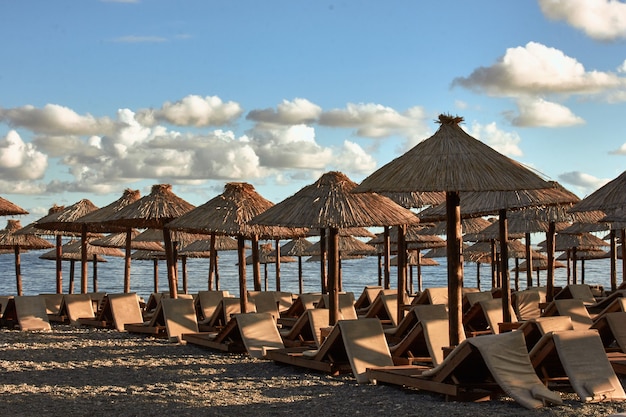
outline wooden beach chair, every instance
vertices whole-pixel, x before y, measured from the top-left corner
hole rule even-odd
[[[377,318],[380,320],[384,327],[397,327],[398,323],[398,297],[397,292],[389,294],[381,291],[372,303],[363,317],[368,318]]]
[[[50,331],[51,327],[46,310],[45,300],[38,296],[15,296],[8,299],[2,318],[3,325],[9,328],[18,328],[24,331]]]
[[[275,317],[279,317],[279,309],[278,304],[279,302],[274,292],[268,291],[259,291],[255,292],[249,292],[248,300],[255,305],[255,311],[260,313],[261,312],[269,312]]]
[[[368,376],[372,382],[399,385],[445,395],[446,400],[461,401],[480,401],[495,398],[505,393],[521,405],[530,409],[539,408],[547,404],[562,404],[560,395],[546,388],[535,372],[530,361],[522,333],[515,331],[498,334],[481,336],[464,340],[435,368],[417,365],[396,366],[372,368],[368,369]]]
[[[474,304],[462,318],[463,325],[465,329],[467,337],[471,337],[488,334],[496,334],[500,333],[500,325],[503,321],[502,306],[502,300],[498,298],[488,300],[480,301]],[[510,315],[513,323],[517,323],[517,318],[513,309],[510,306]]]
[[[594,330],[568,330],[570,331],[549,332],[542,337],[529,353],[531,362],[537,373],[544,382],[550,386],[556,384],[570,386],[583,402],[614,401],[621,401],[626,399],[626,394],[608,359],[598,332]]]
[[[194,301],[197,317],[200,322],[208,320],[213,314],[215,310],[218,306],[222,298],[227,297],[231,297],[228,291],[221,291],[199,291]]]
[[[586,305],[593,305],[597,302],[593,294],[591,287],[587,284],[570,284],[563,288],[562,290],[555,294],[554,298],[555,300],[564,299],[574,299],[581,300]]]
[[[512,292],[512,302],[517,318],[521,321],[523,321],[537,318],[541,316],[540,304],[545,303],[545,293],[536,288],[530,288],[530,289]]]
[[[270,350],[266,355],[277,363],[282,363],[319,371],[334,375],[349,372],[353,373],[358,383],[365,383],[369,381],[366,374],[366,368],[380,366],[391,366],[393,363],[380,321],[372,318],[365,318],[357,320],[339,320],[317,350],[310,350],[306,347],[298,348],[290,348]]]
[[[162,297],[150,321],[145,323],[129,323],[125,324],[125,328],[128,332],[152,335],[156,337],[166,338],[171,341],[180,342],[182,333],[198,333],[198,327],[193,300],[192,298],[177,298],[175,299]]]
[[[329,327],[329,310],[322,308],[313,308],[305,311],[297,320],[291,328],[280,329],[280,333],[285,347],[306,346],[319,347],[322,341],[322,329]]]
[[[81,325],[78,321],[81,318],[95,319],[95,313],[93,307],[93,302],[90,294],[64,294],[59,309],[59,314],[56,315],[52,314],[48,315],[50,322],[59,323],[69,323],[73,325]]]
[[[400,342],[417,323],[425,319],[448,319],[448,313],[445,305],[441,304],[430,305],[430,304],[412,306],[405,316],[395,328],[388,328],[384,329],[387,340],[390,345]]]
[[[229,322],[233,315],[241,313],[241,302],[239,297],[225,297],[220,300],[212,315],[208,320],[204,320],[198,323],[199,330],[203,332],[218,332]],[[249,301],[247,308],[247,312],[256,312],[255,305]]]
[[[584,301],[579,299],[557,299],[559,300],[554,300],[546,307],[542,316],[546,317],[553,316],[568,316],[570,317],[575,330],[584,330],[589,329],[593,322],[584,304]]]
[[[528,351],[530,351],[541,338],[546,334],[550,332],[557,331],[574,330],[570,316],[554,316],[552,317],[540,317],[523,321],[517,331],[523,333],[525,339]]]
[[[464,315],[472,306],[478,302],[482,301],[493,300],[493,294],[489,291],[478,291],[476,292],[468,292],[463,294],[462,303],[462,311]]]
[[[618,299],[626,297],[626,290],[618,290],[594,304],[590,305],[586,305],[587,310],[592,318],[602,313],[613,303]]]
[[[361,294],[356,300],[354,305],[356,310],[359,314],[364,313],[369,306],[374,300],[378,295],[378,293],[384,288],[381,286],[365,286]]]
[[[280,312],[280,316],[278,323],[284,326],[289,326],[293,325],[299,316],[303,314],[306,310],[314,308],[318,305],[322,297],[322,293],[305,293],[298,296],[287,310]]]
[[[4,313],[4,311],[6,308],[10,299],[14,297],[11,295],[9,296],[0,296],[0,318],[2,318]]]
[[[63,294],[40,294],[39,296],[43,298],[45,302],[46,306],[47,314],[50,315],[59,315],[62,301],[63,297]]]
[[[612,312],[603,315],[591,325],[591,329],[596,329],[607,352],[617,352],[626,353],[626,312]],[[622,357],[621,360],[626,360],[626,357]]]
[[[411,305],[412,306],[423,304],[441,304],[448,305],[448,287],[431,287],[425,289],[421,294],[412,300]]]
[[[247,352],[251,357],[258,358],[264,358],[268,350],[281,348],[285,348],[276,324],[276,320],[274,315],[268,312],[261,312],[259,313],[249,313],[235,314],[233,317],[221,331],[217,333],[212,333],[200,332],[183,334],[182,337],[187,343],[198,345],[225,352]]]
[[[359,319],[355,308],[354,307],[354,296],[352,292],[338,294],[339,306],[339,311],[341,315],[344,320],[354,320]],[[321,299],[317,306],[319,308],[329,308],[329,298],[328,294],[323,294]]]
[[[119,331],[125,331],[125,325],[128,324],[140,323],[143,318],[141,308],[139,302],[139,298],[136,293],[123,293],[119,294],[108,294],[103,300],[103,306],[94,319],[86,318],[79,318],[78,323],[82,325],[103,328],[108,328],[115,329]]]

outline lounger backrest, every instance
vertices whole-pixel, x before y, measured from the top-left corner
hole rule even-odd
[[[541,316],[541,311],[539,305],[541,302],[541,295],[538,289],[527,289],[529,290],[518,291],[513,294],[514,306],[518,319],[522,321],[536,318]]]
[[[419,321],[428,320],[448,320],[448,312],[446,306],[442,304],[437,304],[435,305],[423,305],[413,306],[412,310],[416,316]]]
[[[575,330],[584,330],[589,329],[593,322],[582,300],[578,299],[561,299],[553,301],[560,316],[569,316],[571,319]]]
[[[272,314],[277,317],[279,312],[276,297],[273,292],[259,292],[255,294],[250,296],[250,300],[255,306],[256,312],[268,312]]]
[[[230,296],[229,295],[228,291],[199,291],[197,295],[196,300],[197,309],[203,319],[207,319],[211,317],[218,306],[222,298]]]
[[[488,324],[491,330],[495,334],[499,334],[499,323],[503,323],[502,300],[497,298],[492,300],[480,301],[479,303],[481,306]],[[517,318],[511,306],[510,308],[510,314],[512,322],[517,322]]]
[[[181,335],[184,333],[198,333],[198,325],[193,300],[188,298],[162,298],[161,303],[167,333],[169,339],[173,341],[181,341]]]
[[[63,298],[63,294],[39,294],[44,299],[46,306],[47,314],[59,315],[60,311],[61,303]]]
[[[237,322],[243,343],[249,355],[256,358],[264,358],[268,349],[276,349],[284,347],[274,316],[268,312],[259,312],[255,313],[249,313],[237,314],[234,316]]]
[[[17,316],[17,321],[22,331],[23,330],[51,330],[51,329],[46,310],[45,300],[38,296],[16,296],[14,299]]]
[[[433,288],[428,288],[424,291],[427,293],[430,304],[441,304],[448,305],[448,287],[431,287]]]
[[[88,294],[65,294],[62,302],[65,306],[64,310],[71,324],[77,324],[79,318],[95,318],[95,313],[93,308],[92,297]]]
[[[596,303],[596,301],[592,291],[589,285],[585,284],[569,284],[565,288],[555,295],[555,299],[569,299],[567,298],[577,299],[583,301],[586,305],[591,305]]]
[[[143,320],[138,297],[136,293],[124,293],[120,294],[108,294],[109,306],[113,319],[113,326],[119,331],[124,331],[125,324],[141,323]]]

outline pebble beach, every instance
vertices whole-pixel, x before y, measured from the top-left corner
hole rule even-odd
[[[441,396],[395,386],[364,384],[357,384],[352,375],[331,376],[264,360],[252,359],[247,355],[216,352],[197,346],[170,342],[166,340],[109,330],[56,325],[51,332],[28,332],[0,329],[0,399],[4,416],[31,416],[39,414],[50,416],[153,416],[169,414],[179,416],[252,416],[313,415],[318,417],[347,415],[370,416],[472,416],[479,415],[502,416],[605,416],[626,411],[626,402],[581,403],[574,393],[561,393],[565,404],[529,411],[506,397],[482,403],[445,402]]]

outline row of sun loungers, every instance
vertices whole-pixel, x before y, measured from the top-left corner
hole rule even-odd
[[[467,338],[454,348],[449,346],[447,310],[443,291],[432,290],[425,296],[407,300],[408,310],[402,320],[397,317],[397,293],[372,289],[355,300],[352,294],[340,294],[341,318],[335,326],[329,327],[328,299],[320,294],[305,294],[290,302],[287,296],[279,293],[251,294],[248,313],[241,313],[240,300],[224,292],[202,292],[195,296],[172,299],[162,295],[154,295],[142,310],[137,294],[108,294],[98,299],[87,294],[62,296],[57,314],[73,324],[112,328],[161,337],[224,352],[247,353],[251,356],[331,374],[351,372],[359,383],[387,383],[442,394],[448,399],[474,401],[506,394],[525,407],[534,408],[562,402],[558,393],[564,384],[577,393],[581,401],[624,400],[626,395],[615,373],[626,374],[626,317],[624,297],[616,296],[609,302],[604,302],[600,313],[591,313],[589,308],[600,303],[573,297],[559,298],[543,306],[541,294],[534,290],[518,295],[520,300],[529,299],[536,305],[529,318],[502,329],[501,299],[493,298],[493,293],[469,290],[464,293],[464,322]],[[42,296],[29,296],[0,299],[2,322],[27,330],[49,330],[51,313],[47,306],[53,302]],[[38,310],[23,317],[44,316],[41,328],[25,319],[21,323],[16,311]],[[513,309],[511,317],[519,318],[520,309]]]

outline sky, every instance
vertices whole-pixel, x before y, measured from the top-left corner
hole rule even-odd
[[[603,0],[452,1],[374,0],[315,1],[292,0],[54,0],[0,1],[0,40],[0,195],[31,212],[20,218],[23,226],[45,215],[53,204],[68,206],[86,198],[100,208],[119,198],[127,187],[148,195],[153,184],[171,183],[175,194],[197,206],[222,193],[227,182],[249,182],[264,197],[276,204],[319,178],[326,171],[337,170],[357,182],[436,132],[439,113],[464,117],[463,128],[472,136],[562,185],[582,198],[625,171],[626,159],[626,2]]]

